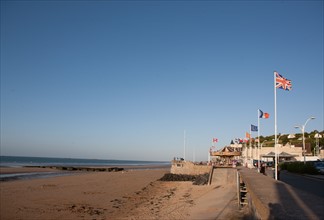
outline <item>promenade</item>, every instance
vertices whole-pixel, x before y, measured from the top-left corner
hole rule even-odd
[[[196,200],[196,206],[191,208],[190,219],[262,219],[307,220],[305,219],[317,220],[324,219],[324,208],[323,210],[324,198],[321,192],[315,193],[316,191],[321,189],[324,183],[324,177],[320,175],[314,176],[304,176],[282,172],[281,176],[284,180],[288,177],[294,181],[300,183],[301,187],[295,187],[282,181],[277,181],[273,179],[273,170],[268,169],[266,176],[260,173],[255,169],[241,167],[236,169],[230,168],[215,168],[211,183],[212,190],[208,193]],[[248,204],[240,209],[238,206],[237,181],[237,173],[246,186],[247,192]]]
[[[266,176],[259,173],[254,169],[250,169],[243,167],[237,169],[241,179],[245,184],[248,192],[248,197],[250,213],[257,219],[310,219],[324,219],[324,211],[323,206],[324,202],[324,198],[320,196],[292,186],[279,180],[277,182],[272,176],[272,172],[268,170]],[[306,177],[300,176],[298,178],[304,178]],[[320,179],[316,181],[324,181]]]

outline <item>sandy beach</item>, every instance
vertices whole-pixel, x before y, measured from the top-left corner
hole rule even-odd
[[[193,213],[196,208],[207,202],[205,198],[212,190],[215,194],[215,186],[196,186],[189,182],[166,182],[156,181],[169,171],[169,169],[139,169],[118,172],[95,172],[81,173],[70,176],[64,176],[41,179],[34,179],[2,182],[0,183],[1,195],[0,220],[13,219],[190,219],[197,215],[197,212]],[[222,215],[215,213],[220,219],[237,219],[240,213],[231,211],[235,206],[235,198],[229,198],[229,202],[226,201],[227,211],[221,206]],[[217,186],[220,196],[226,186]],[[12,168],[2,168],[1,172],[4,173],[6,169]],[[203,220],[204,215],[199,215]],[[28,170],[31,172],[36,170]]]

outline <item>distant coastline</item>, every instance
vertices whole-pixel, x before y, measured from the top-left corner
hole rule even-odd
[[[68,158],[62,158],[40,157],[34,157],[12,156],[0,156],[0,167],[14,167],[37,166],[72,166],[76,167],[83,166],[94,167],[103,166],[101,167],[117,166],[131,168],[129,167],[153,166],[166,166],[171,165],[171,161],[146,161],[128,160],[94,159],[90,159]]]
[[[58,176],[73,175],[82,172],[113,172],[126,170],[144,170],[165,169],[169,169],[171,166],[171,162],[157,161],[146,161],[124,160],[113,160],[91,159],[60,158],[36,157],[7,156],[1,156],[0,165],[0,181],[5,181],[25,179],[46,178]]]

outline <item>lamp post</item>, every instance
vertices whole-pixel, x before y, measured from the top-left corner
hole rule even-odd
[[[262,149],[263,144],[268,140],[264,140],[261,144],[261,148],[259,149],[263,150]]]
[[[295,126],[295,128],[299,128],[302,132],[303,148],[304,160],[304,164],[306,163],[306,159],[305,144],[305,136],[304,138],[305,127],[308,122],[313,119],[315,119],[315,117],[312,117],[308,118],[304,124],[305,125],[299,126]]]
[[[259,151],[259,154],[258,161],[259,159],[258,164],[258,172],[260,172],[260,162],[261,158],[260,151],[262,151],[262,148],[263,144],[268,140],[265,140],[261,143]]]
[[[319,139],[322,138],[322,135],[318,133],[317,132],[314,136],[314,137],[316,140],[316,148],[315,152],[316,150],[315,156],[318,156],[319,154]]]
[[[261,157],[260,152],[262,149],[263,144],[268,140],[264,140],[261,144],[260,148],[258,148],[259,153],[258,158],[258,171],[260,174],[260,165]]]
[[[274,139],[272,140],[275,140],[275,161],[277,161],[277,164],[279,164],[279,153],[276,151],[279,149],[277,149],[279,141],[282,135],[281,134],[280,132],[279,135],[277,139],[276,140]]]
[[[277,144],[276,142],[277,148],[278,150],[279,142],[280,138],[282,137],[281,133],[279,133],[279,137],[277,139]],[[280,162],[280,156],[278,155],[280,155],[277,151],[277,159],[278,165]]]

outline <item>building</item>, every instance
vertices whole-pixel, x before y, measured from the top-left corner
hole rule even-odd
[[[244,164],[249,167],[253,167],[253,160],[258,160],[260,157],[260,160],[267,161],[274,161],[275,149],[274,147],[260,147],[260,149],[258,149],[257,145],[252,145],[251,147],[247,144],[246,144],[242,146],[242,159]],[[279,161],[303,161],[304,159],[303,150],[302,146],[298,146],[292,145],[289,143],[285,144],[287,145],[278,144],[277,150],[277,154],[279,157]],[[306,160],[308,161],[312,161],[317,160],[323,157],[318,156],[311,156],[311,154],[306,154]]]
[[[242,146],[240,145],[232,145],[230,146],[226,146],[220,150],[218,151],[212,151],[211,149],[210,153],[211,163],[215,165],[228,166],[232,166],[241,160],[242,152]]]

